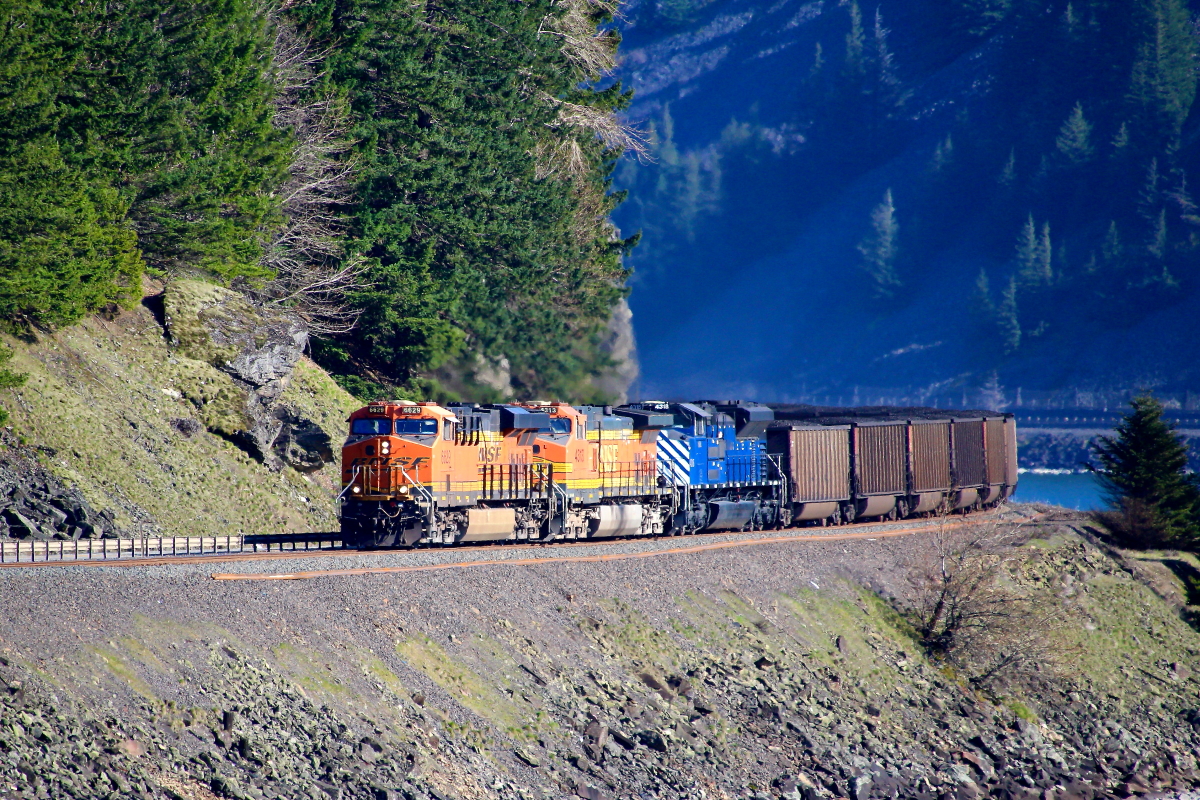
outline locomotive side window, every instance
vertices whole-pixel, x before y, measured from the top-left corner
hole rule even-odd
[[[438,420],[434,419],[396,419],[395,433],[398,435],[436,435],[438,432]]]
[[[454,422],[448,419],[443,421],[443,439],[452,441],[454,433]]]
[[[571,423],[570,419],[564,418],[551,418],[550,422],[551,432],[553,434],[569,434],[571,431]]]
[[[389,435],[392,431],[391,419],[358,419],[353,421],[351,429],[351,433],[355,435]]]

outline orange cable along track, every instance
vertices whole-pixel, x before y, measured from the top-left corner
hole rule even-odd
[[[838,541],[898,537],[931,530],[936,526],[923,525],[915,527],[886,528],[882,530],[862,530],[838,534],[787,536],[736,540],[663,549],[658,549],[627,553],[511,559],[495,559],[422,565],[366,567],[281,573],[214,573],[211,577],[215,580],[302,580],[326,577],[337,577],[463,569],[494,566],[528,566],[560,563],[589,563],[651,558],[660,556],[688,554],[750,546],[799,542]],[[966,520],[947,523],[946,528],[955,528],[967,525]]]

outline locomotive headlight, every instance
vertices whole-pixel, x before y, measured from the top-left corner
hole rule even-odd
[[[353,487],[352,488],[352,493],[357,494],[361,492],[361,488],[359,486],[355,486]]]
[[[390,442],[387,440],[383,440],[380,445],[381,453],[385,455],[389,454],[390,448]]]
[[[410,493],[410,489],[408,485],[403,485],[398,488],[397,493],[402,496],[406,496]]]

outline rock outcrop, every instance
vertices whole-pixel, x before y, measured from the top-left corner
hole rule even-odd
[[[196,405],[206,428],[230,439],[276,471],[286,463],[301,471],[310,471],[334,460],[330,438],[313,422],[304,418],[298,411],[278,402],[308,342],[308,333],[300,321],[278,309],[267,309],[254,305],[242,294],[207,283],[183,280],[170,283],[163,294],[164,323],[176,355],[178,390]]]
[[[67,486],[37,460],[37,448],[20,445],[12,434],[0,430],[0,537],[20,539],[67,539],[72,540],[121,536],[122,532],[116,524],[112,513],[108,510],[96,511],[78,490]],[[40,448],[49,456],[56,455],[52,448]]]

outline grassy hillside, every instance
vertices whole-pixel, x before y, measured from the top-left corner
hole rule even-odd
[[[147,307],[140,305],[107,318],[93,317],[58,332],[31,336],[28,341],[4,337],[15,354],[10,367],[29,376],[24,386],[9,392],[13,429],[41,449],[43,463],[68,483],[77,486],[97,510],[110,509],[128,532],[167,535],[208,535],[334,530],[337,522],[333,499],[339,489],[336,465],[304,474],[286,465],[276,474],[227,438],[209,431],[222,425],[217,411],[223,403],[235,409],[236,390],[230,378],[205,362],[187,358],[170,346],[165,329]],[[320,425],[337,447],[344,436],[344,417],[359,404],[310,361],[301,359],[278,402]]]

